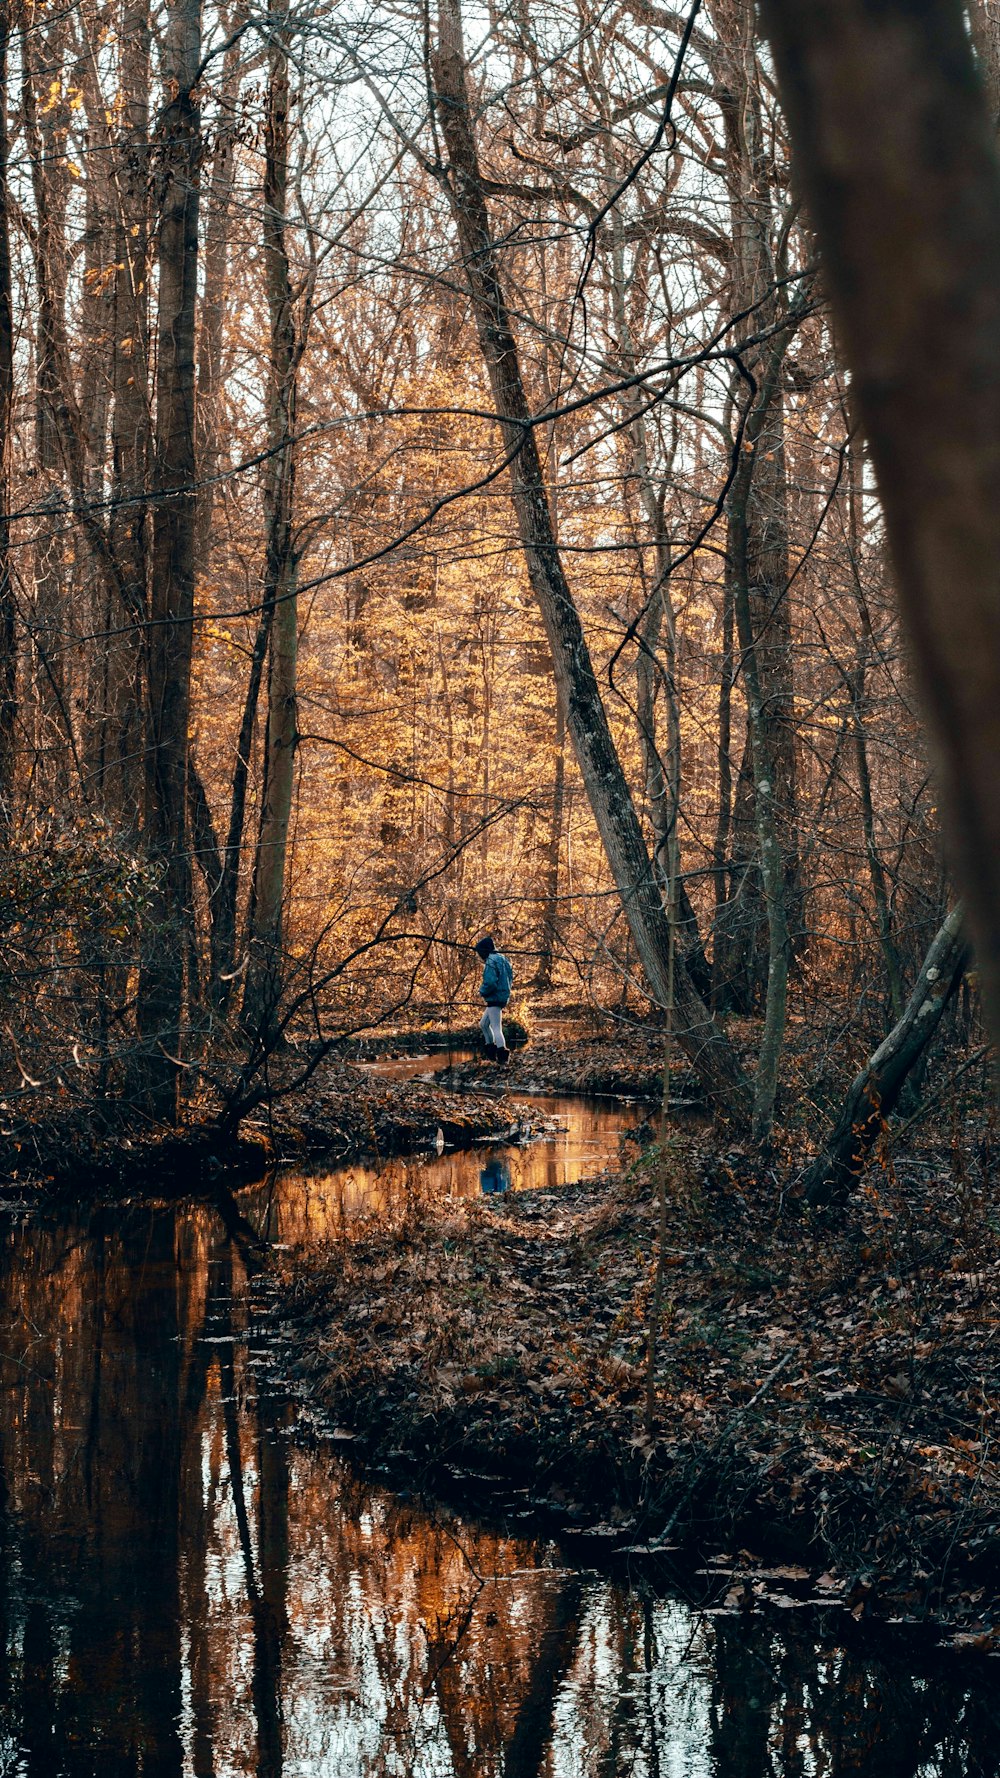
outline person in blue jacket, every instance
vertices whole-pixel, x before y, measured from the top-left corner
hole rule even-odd
[[[486,1005],[480,1025],[484,1040],[487,1058],[505,1067],[510,1059],[502,1027],[502,1012],[509,1002],[513,983],[513,969],[507,957],[496,946],[491,935],[486,935],[475,946],[476,952],[484,962],[484,971],[479,993]]]

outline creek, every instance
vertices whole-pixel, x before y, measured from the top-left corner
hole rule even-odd
[[[865,1773],[911,1778],[976,1778],[998,1772],[1000,1693],[993,1664],[975,1653],[942,1655],[930,1637],[897,1626],[857,1626],[846,1612],[777,1601],[752,1615],[695,1605],[637,1566],[599,1564],[589,1550],[548,1538],[524,1497],[492,1502],[485,1522],[402,1495],[352,1465],[347,1441],[302,1433],[304,1404],[281,1384],[280,1346],[249,1285],[239,1243],[209,1204],[180,1202],[9,1211],[0,1224],[0,1778],[502,1778],[803,1778]],[[614,1161],[621,1131],[644,1116],[636,1105],[532,1100],[559,1124],[542,1142],[310,1173],[287,1172],[238,1194],[243,1216],[271,1240],[294,1246],[319,1240],[347,1216],[410,1190],[463,1193],[566,1182]]]

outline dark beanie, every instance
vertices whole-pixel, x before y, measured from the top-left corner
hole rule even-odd
[[[486,935],[476,943],[474,948],[477,954],[485,961],[496,949],[494,941],[491,935]]]

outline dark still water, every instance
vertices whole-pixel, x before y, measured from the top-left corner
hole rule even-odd
[[[642,1585],[581,1568],[511,1514],[506,1535],[405,1500],[354,1473],[335,1442],[296,1440],[297,1407],[271,1383],[271,1333],[253,1309],[240,1257],[219,1215],[208,1206],[172,1205],[0,1221],[0,1651],[0,1777],[325,1778],[792,1778],[853,1773],[974,1778],[1000,1770],[1000,1673],[980,1656],[943,1656],[895,1631],[861,1633],[846,1615],[787,1610],[761,1618],[704,1614]]]
[[[493,1143],[432,1155],[410,1155],[308,1170],[288,1168],[240,1194],[240,1204],[254,1226],[271,1241],[296,1246],[330,1239],[352,1216],[398,1208],[402,1202],[475,1197],[507,1191],[559,1187],[617,1166],[619,1162],[619,1142],[623,1132],[642,1121],[649,1108],[594,1099],[538,1096],[522,1102],[523,1108],[552,1125],[548,1134],[527,1142]]]

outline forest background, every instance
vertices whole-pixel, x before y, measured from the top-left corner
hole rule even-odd
[[[194,0],[0,5],[0,910],[6,1128],[12,1136],[59,1108],[170,1124],[211,1104],[233,1123],[258,1099],[271,1056],[291,1037],[309,1070],[326,1045],[415,1009],[454,1016],[475,997],[473,941],[498,932],[526,996],[667,1018],[705,1096],[757,1136],[843,1111],[826,1162],[845,1155],[916,1084],[942,1017],[966,1046],[960,1069],[986,1065],[975,987],[941,852],[937,806],[900,631],[881,509],[790,158],[771,62],[748,0],[504,8],[329,5],[203,8]],[[891,1068],[863,1069],[888,1032]]]

